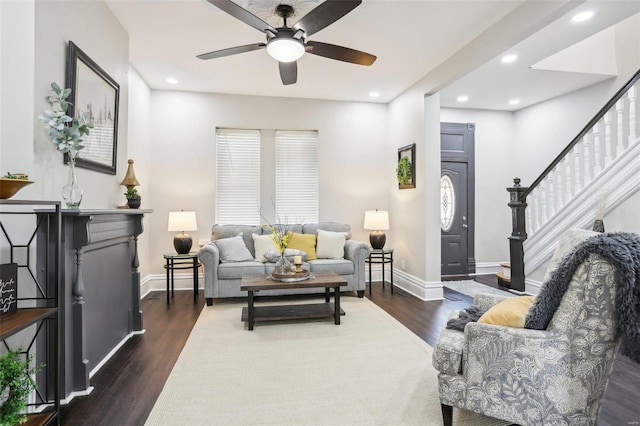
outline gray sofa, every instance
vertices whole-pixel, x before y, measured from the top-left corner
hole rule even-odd
[[[303,262],[303,268],[312,272],[320,272],[333,271],[348,281],[348,286],[341,287],[341,291],[356,291],[359,298],[363,297],[366,286],[364,268],[365,260],[368,256],[370,249],[367,244],[351,240],[350,225],[332,222],[322,222],[320,223],[289,225],[288,228],[295,232],[306,234],[317,234],[319,229],[327,231],[340,232],[347,232],[347,238],[344,249],[344,259],[320,259]],[[215,244],[209,243],[201,248],[198,255],[205,269],[205,284],[204,293],[207,301],[207,305],[211,306],[214,298],[241,297],[246,296],[248,292],[239,290],[242,275],[265,274],[273,272],[276,263],[264,263],[256,261],[221,263],[218,249]],[[234,237],[242,233],[242,237],[251,255],[255,257],[255,250],[252,234],[264,235],[272,233],[269,229],[260,226],[242,225],[216,225],[212,229],[212,241],[220,239]],[[297,289],[261,291],[259,295],[272,295],[314,293],[322,292],[320,289]]]

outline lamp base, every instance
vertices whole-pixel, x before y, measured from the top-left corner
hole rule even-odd
[[[370,233],[369,240],[371,245],[373,249],[382,249],[384,246],[386,242],[386,236],[384,232],[380,231],[374,231]]]
[[[192,245],[192,240],[191,236],[183,232],[174,237],[173,243],[175,249],[178,254],[187,254],[190,252]]]

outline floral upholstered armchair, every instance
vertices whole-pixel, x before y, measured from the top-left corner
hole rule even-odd
[[[568,284],[546,329],[540,330],[509,327],[472,322],[467,323],[463,331],[444,329],[433,352],[433,365],[439,372],[439,391],[445,426],[452,424],[452,407],[456,407],[521,425],[596,425],[598,416],[621,335],[616,314],[616,296],[615,269],[611,261],[598,254],[589,254],[572,275],[567,277]],[[587,231],[579,231],[564,235],[549,267],[552,270],[576,242],[593,234]],[[484,311],[501,299],[491,295],[479,295],[472,302]]]

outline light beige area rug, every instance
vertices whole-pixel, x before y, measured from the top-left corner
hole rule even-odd
[[[400,323],[370,301],[353,297],[341,297],[341,304],[346,314],[338,327],[330,320],[257,323],[253,331],[248,331],[240,319],[242,303],[224,303],[204,308],[147,421],[148,425],[442,425],[437,386],[437,374],[431,364],[432,348]],[[454,409],[454,425],[484,426],[505,423]]]

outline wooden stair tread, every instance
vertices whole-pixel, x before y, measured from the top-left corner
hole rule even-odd
[[[509,277],[502,273],[503,272],[499,272],[495,274],[498,278],[504,280],[506,282],[511,282],[511,277]]]
[[[510,263],[501,263],[500,265],[501,267],[510,269],[511,267]]]

